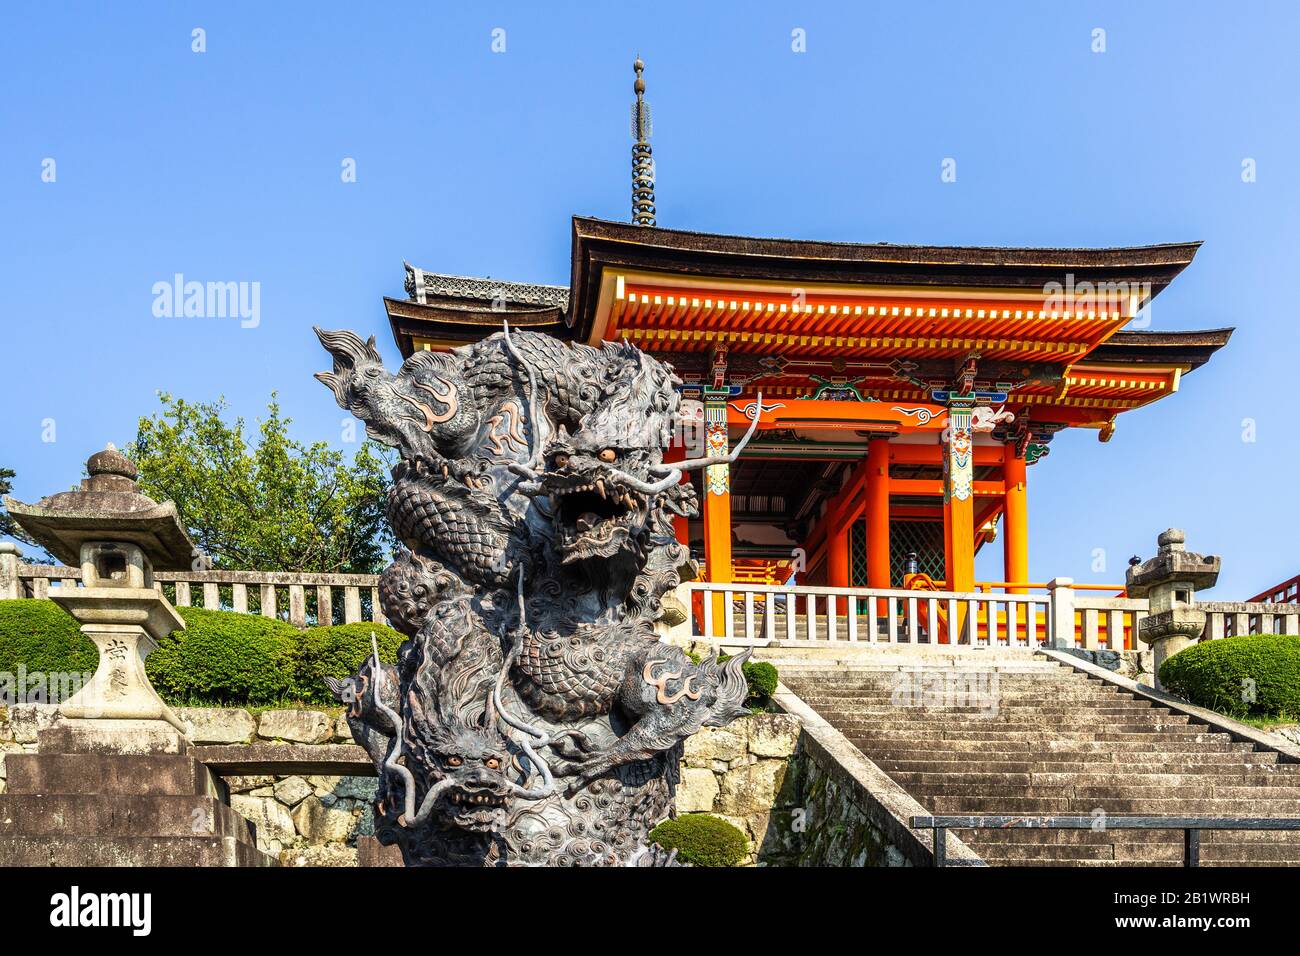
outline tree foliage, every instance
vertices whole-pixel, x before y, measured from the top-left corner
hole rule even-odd
[[[379,446],[367,441],[358,448],[351,462],[323,441],[304,446],[287,435],[291,419],[283,418],[273,392],[253,446],[246,438],[243,418],[225,422],[226,402],[194,403],[160,392],[162,412],[139,419],[137,437],[126,451],[140,471],[140,490],[157,500],[173,499],[193,539],[219,569],[242,570],[375,573],[383,565],[390,539],[384,519],[386,464]]]
[[[0,502],[0,537],[12,537],[31,544],[31,539],[17,524]],[[0,501],[6,495],[10,495],[12,488],[12,480],[15,476],[15,471],[5,468],[0,468]]]

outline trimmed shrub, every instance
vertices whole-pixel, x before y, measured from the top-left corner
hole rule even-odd
[[[775,666],[769,662],[763,661],[747,661],[743,666],[743,671],[749,687],[749,696],[746,701],[747,705],[753,707],[767,707],[771,702],[771,695],[775,692],[778,682],[778,672]]]
[[[34,599],[0,600],[0,670],[17,676],[20,666],[27,672],[84,674],[96,670],[98,655],[94,643],[80,632],[78,623],[53,601]]]
[[[649,833],[650,840],[668,850],[677,849],[679,860],[703,867],[734,867],[748,856],[748,842],[743,832],[725,820],[705,813],[692,813],[662,822]]]
[[[1197,705],[1237,718],[1300,718],[1300,636],[1268,635],[1243,635],[1192,645],[1165,661],[1160,669],[1160,681],[1165,688]]]
[[[365,622],[357,622],[334,626],[320,626],[309,628],[298,637],[295,677],[296,692],[303,701],[337,703],[325,684],[325,677],[342,679],[354,674],[360,665],[372,653],[371,634],[376,636],[381,662],[396,663],[398,648],[405,637],[387,625]]]
[[[254,615],[186,607],[177,609],[187,624],[186,630],[172,632],[146,660],[146,670],[157,691],[166,699],[178,704],[201,703],[250,706],[280,703],[291,697],[295,689],[294,668],[299,632],[286,622]]]

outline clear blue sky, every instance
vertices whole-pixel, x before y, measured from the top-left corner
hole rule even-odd
[[[6,4],[0,11],[0,303],[5,361],[0,464],[17,470],[16,496],[28,501],[74,482],[89,451],[133,437],[137,416],[157,408],[156,389],[199,400],[223,395],[250,420],[276,389],[300,439],[341,442],[340,411],[311,373],[326,366],[311,325],[376,333],[385,354],[396,360],[380,296],[402,296],[403,258],[431,270],[562,284],[568,280],[570,214],[629,217],[631,60],[642,54],[654,113],[661,225],[744,235],[909,243],[1074,246],[1205,240],[1194,264],[1155,302],[1153,328],[1238,327],[1230,346],[1159,405],[1125,415],[1108,446],[1086,431],[1057,438],[1049,458],[1031,468],[1031,576],[1120,581],[1129,554],[1149,555],[1161,528],[1185,526],[1191,547],[1225,556],[1218,596],[1241,598],[1300,571],[1289,532],[1295,517],[1296,439],[1286,437],[1295,383],[1300,128],[1296,112],[1300,7],[1292,3],[695,3],[640,4],[277,4],[255,3]],[[191,280],[260,282],[261,322],[154,317],[152,286],[180,272]],[[940,182],[943,158],[957,159],[957,183]],[[356,160],[357,183],[340,182],[344,158]],[[193,28],[206,30],[206,53],[191,52]],[[1255,159],[1257,182],[1242,183],[1242,159]],[[806,30],[806,53],[792,52],[792,30]],[[1106,53],[1092,53],[1094,28],[1105,29]],[[55,420],[57,441],[42,442],[42,420]],[[56,182],[41,182],[44,159],[55,159]],[[505,30],[505,53],[492,52],[493,29]],[[1107,570],[1092,571],[1094,549],[1105,549]],[[1256,441],[1242,441],[1245,418],[1256,422]],[[981,560],[981,574],[997,577],[999,560]]]

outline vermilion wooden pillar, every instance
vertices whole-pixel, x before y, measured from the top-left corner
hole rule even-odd
[[[1027,528],[1027,472],[1025,458],[1016,456],[1014,444],[1008,443],[1005,447],[1003,468],[1004,494],[1004,581],[1011,583],[1021,583],[1028,581]],[[1026,593],[1026,588],[1013,588],[1011,593]]]
[[[733,578],[730,499],[729,490],[729,465],[714,465],[705,470],[703,512],[706,567],[708,581],[714,583],[730,583]],[[709,456],[726,454],[730,448],[726,422],[728,393],[724,391],[716,395],[705,389],[705,426],[706,452]],[[714,636],[724,636],[726,599],[724,594],[715,594],[713,603]]]
[[[676,540],[680,543],[689,547],[689,520],[684,516],[673,515],[672,521]],[[679,439],[674,441],[664,453],[663,459],[665,463],[670,463],[684,460],[686,456],[684,447]],[[689,474],[682,474],[681,483],[690,483]]]
[[[884,439],[874,439],[869,442],[867,460],[868,472],[866,482],[865,499],[867,566],[867,587],[889,589],[891,582],[891,563],[889,509],[890,481],[889,472],[889,442]]]
[[[949,401],[948,441],[944,459],[944,498],[946,590],[959,592],[972,592],[974,585],[973,437],[971,430],[971,403],[963,401]],[[959,625],[965,625],[965,602],[958,602]],[[939,639],[946,642],[946,634]]]

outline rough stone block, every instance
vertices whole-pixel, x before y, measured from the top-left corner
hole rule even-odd
[[[339,742],[348,743],[354,743],[354,738],[351,729],[347,722],[346,715],[338,717],[335,724],[334,739]]]
[[[688,767],[710,767],[713,761],[723,761],[728,762],[746,754],[746,742],[743,730],[739,733],[733,732],[731,728],[717,728],[705,727],[686,740],[684,746],[684,759]]]
[[[295,837],[294,820],[287,809],[272,798],[259,798],[241,794],[230,797],[230,806],[237,812],[255,825],[257,832],[257,847],[265,852],[278,854],[285,844],[293,841]]]
[[[198,745],[217,744],[238,744],[250,741],[257,730],[257,723],[247,710],[236,708],[178,708],[177,713],[186,724],[191,742]]]
[[[376,837],[368,836],[359,836],[357,843],[358,857],[358,866],[365,867],[403,867],[404,863],[399,849],[396,845],[387,846],[380,844]]]
[[[292,776],[276,782],[272,791],[276,799],[281,803],[292,808],[313,794],[311,786],[300,776]]]
[[[8,742],[14,740],[12,728],[9,715],[9,711],[7,707],[0,706],[0,742]]]
[[[696,768],[687,768],[682,771],[682,776],[677,788],[675,799],[678,813],[699,812],[707,812],[712,810],[720,789],[715,775],[710,769]]]
[[[281,852],[280,857],[281,865],[291,867],[358,867],[358,849],[343,844],[332,843],[288,849]]]
[[[283,740],[300,743],[314,744],[327,742],[334,733],[334,722],[328,714],[318,711],[288,710],[276,710],[263,713],[258,726],[258,737],[269,740]]]
[[[332,794],[335,788],[339,785],[343,778],[342,776],[324,775],[311,775],[306,777],[306,781],[310,784],[318,796],[323,796],[327,794]]]
[[[771,810],[785,774],[785,762],[776,760],[766,760],[726,773],[722,779],[718,801],[716,805],[718,812],[741,817]]]
[[[30,704],[17,704],[7,709],[11,738],[20,743],[37,743],[38,733],[53,726],[59,716],[58,708],[52,705]]]
[[[237,775],[224,778],[230,793],[245,793],[274,784],[274,777],[270,775]]]
[[[352,812],[324,806],[314,794],[303,800],[293,812],[292,820],[299,834],[309,843],[314,844],[346,841],[352,833],[358,821]]]
[[[749,719],[749,753],[761,757],[789,757],[794,753],[801,729],[801,725],[798,719],[788,714],[765,714],[752,715]]]
[[[108,754],[131,755],[160,754],[188,754],[191,746],[181,733],[165,721],[138,719],[60,719],[56,724],[38,731],[37,740],[41,754]]]

